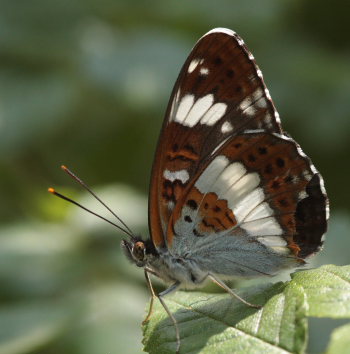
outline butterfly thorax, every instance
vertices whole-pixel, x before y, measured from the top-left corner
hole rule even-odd
[[[165,282],[168,283],[179,283],[183,287],[188,288],[192,288],[197,286],[203,282],[207,276],[207,272],[202,271],[194,261],[185,257],[176,257],[169,253],[167,249],[156,250],[152,242],[148,240],[133,239],[129,241],[123,240],[121,246],[127,258],[138,266],[146,268]]]

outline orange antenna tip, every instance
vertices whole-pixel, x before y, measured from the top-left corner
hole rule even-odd
[[[55,189],[50,187],[49,189],[48,187],[48,192],[54,194],[55,193]]]
[[[68,169],[65,165],[61,165],[61,169],[66,170]]]

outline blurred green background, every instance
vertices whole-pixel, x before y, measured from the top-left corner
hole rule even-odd
[[[347,2],[338,0],[331,2],[315,0],[282,1],[278,0],[217,1],[201,0],[177,1],[173,0],[131,1],[122,0],[22,1],[0,0],[0,206],[0,354],[53,353],[140,353],[142,349],[140,324],[144,316],[148,295],[142,271],[129,264],[120,252],[120,232],[107,224],[48,194],[47,187],[52,186],[104,215],[108,215],[98,204],[60,170],[62,162],[78,173],[137,233],[147,236],[147,194],[153,154],[168,98],[180,68],[196,40],[207,31],[218,26],[231,28],[241,35],[256,58],[281,116],[284,128],[298,141],[324,176],[331,203],[330,227],[324,251],[313,261],[312,266],[329,263],[342,265],[350,262],[349,158],[350,148],[350,62]],[[330,322],[311,321],[309,352],[321,352],[326,345]]]

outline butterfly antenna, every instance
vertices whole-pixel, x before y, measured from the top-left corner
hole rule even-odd
[[[131,235],[135,235],[132,231],[120,217],[93,192],[90,187],[69,169],[64,165],[60,166],[64,172],[65,172],[82,186],[97,200],[120,222]]]
[[[104,217],[96,213],[85,207],[79,203],[73,200],[58,192],[53,188],[48,188],[48,192],[58,197],[75,205],[88,212],[93,215],[94,215],[103,220],[116,227],[123,232],[132,238],[134,237],[132,233],[129,232],[120,226],[116,224]]]

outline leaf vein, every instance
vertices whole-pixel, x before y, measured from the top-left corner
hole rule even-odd
[[[255,336],[254,335],[236,327],[226,322],[221,319],[220,320],[210,315],[210,314],[199,311],[199,310],[189,306],[185,306],[185,305],[172,299],[170,300],[169,298],[170,301],[191,311],[201,315],[219,323],[226,325],[226,326],[235,330],[243,335],[245,335],[251,338],[253,338],[265,344],[267,344],[275,348],[278,348],[279,350],[283,350],[287,353],[292,353],[274,343],[268,342],[262,338]],[[182,324],[182,321],[178,322]],[[262,309],[258,310],[260,312],[261,310]]]

